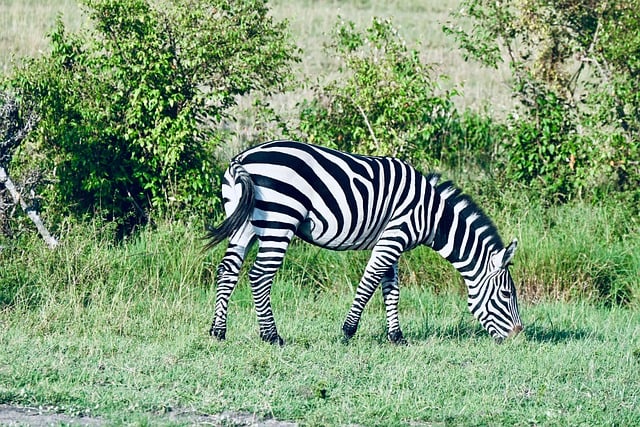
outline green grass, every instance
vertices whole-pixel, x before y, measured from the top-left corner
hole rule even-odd
[[[462,301],[449,297],[435,297],[426,290],[412,289],[404,293],[403,312],[410,347],[395,347],[385,343],[381,328],[383,314],[380,305],[370,307],[357,340],[347,346],[340,344],[338,331],[350,292],[323,292],[319,296],[280,281],[274,298],[282,332],[290,343],[282,349],[260,343],[256,335],[254,317],[246,287],[234,298],[228,342],[218,343],[205,336],[213,294],[193,291],[190,298],[157,298],[151,302],[137,297],[118,303],[129,307],[102,307],[76,309],[74,315],[49,317],[45,312],[8,316],[3,345],[0,397],[4,400],[32,405],[52,405],[65,412],[99,415],[116,422],[156,417],[155,413],[187,407],[212,414],[228,410],[243,410],[310,424],[400,424],[411,421],[445,421],[455,424],[550,424],[571,425],[635,424],[638,419],[640,316],[621,310],[605,311],[579,304],[571,305],[548,304],[523,309],[528,329],[525,338],[497,347],[466,315]]]
[[[112,422],[161,421],[163,412],[188,409],[213,414],[231,410],[247,411],[310,425],[402,425],[414,421],[469,425],[475,424],[558,425],[636,425],[640,420],[638,396],[640,392],[640,315],[624,310],[603,310],[580,304],[547,304],[523,307],[523,318],[528,328],[524,336],[499,347],[468,318],[462,299],[435,295],[423,289],[412,288],[403,294],[402,314],[410,346],[398,347],[385,343],[382,329],[383,313],[379,304],[369,307],[358,337],[347,347],[339,342],[339,328],[351,294],[343,291],[315,294],[282,281],[277,284],[274,299],[282,333],[289,342],[283,349],[260,343],[255,330],[255,318],[245,286],[235,297],[231,310],[229,340],[218,343],[206,337],[213,293],[200,291],[183,298],[159,297],[151,301],[133,297],[100,307],[75,309],[73,314],[54,315],[46,310],[27,313],[13,312],[4,316],[5,332],[0,340],[4,350],[0,356],[0,401],[34,405],[52,405],[61,412],[98,415]]]
[[[308,425],[398,425],[440,423],[451,425],[631,425],[640,423],[640,312],[633,308],[605,307],[578,301],[523,303],[521,309],[525,333],[498,346],[468,313],[464,296],[436,282],[454,277],[444,264],[429,269],[430,251],[412,253],[404,263],[402,278],[401,320],[410,345],[400,348],[386,343],[382,298],[377,294],[365,311],[360,330],[349,346],[341,343],[341,325],[353,297],[352,287],[363,266],[367,254],[327,252],[301,244],[293,246],[273,288],[274,309],[280,331],[288,344],[282,348],[264,344],[258,339],[256,319],[246,278],[242,279],[230,305],[228,340],[220,343],[207,337],[215,295],[211,281],[223,247],[203,257],[198,227],[173,223],[142,232],[138,237],[117,245],[110,242],[101,227],[72,227],[62,236],[63,246],[52,252],[32,236],[3,243],[0,285],[4,301],[0,313],[0,403],[48,407],[64,413],[99,416],[112,424],[180,424],[179,418],[170,418],[167,413],[193,412],[215,414],[225,411],[244,411]],[[531,264],[525,257],[515,262]],[[534,244],[524,240],[523,249]]]

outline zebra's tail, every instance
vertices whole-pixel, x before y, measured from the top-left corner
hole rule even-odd
[[[240,186],[240,194],[234,210],[222,223],[215,227],[210,225],[206,226],[207,232],[204,238],[207,242],[203,249],[205,251],[210,250],[226,238],[230,236],[244,224],[253,212],[255,201],[255,191],[254,184],[248,172],[238,163],[233,163],[227,171],[232,181],[227,184],[233,189],[238,183]]]

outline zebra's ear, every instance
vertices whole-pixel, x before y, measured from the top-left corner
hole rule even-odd
[[[514,238],[513,240],[505,250],[503,254],[502,261],[501,259],[500,266],[502,268],[506,268],[512,260],[515,254],[515,251],[517,247],[517,239]]]

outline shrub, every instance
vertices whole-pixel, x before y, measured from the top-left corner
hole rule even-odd
[[[507,158],[506,167],[508,176],[518,182],[523,182],[534,188],[538,188],[546,199],[561,200],[575,193],[583,184],[580,179],[584,173],[584,168],[588,167],[590,160],[584,153],[584,149],[592,143],[585,137],[579,135],[576,126],[575,112],[568,106],[553,91],[529,81],[520,91],[528,95],[531,103],[520,109],[520,114],[514,113],[509,117],[510,137],[505,141]]]
[[[215,128],[236,103],[238,96],[257,90],[267,93],[283,89],[297,52],[289,39],[286,22],[276,22],[269,16],[265,0],[224,1],[220,0],[81,0],[86,12],[91,19],[92,29],[70,34],[59,19],[50,35],[51,52],[42,58],[32,60],[15,72],[8,85],[30,105],[35,105],[42,122],[34,134],[32,149],[22,157],[39,153],[42,167],[54,173],[55,183],[49,191],[49,208],[61,213],[83,214],[97,210],[109,217],[134,223],[145,222],[150,209],[160,213],[188,210],[211,211],[216,203],[218,171],[212,155],[223,134]]]
[[[492,2],[485,0],[465,0],[456,14],[456,23],[447,25],[445,31],[455,36],[468,58],[473,58],[492,68],[506,58],[513,72],[513,94],[519,101],[518,114],[511,116],[511,141],[508,145],[510,178],[533,184],[548,197],[563,200],[574,196],[609,197],[611,189],[626,191],[637,200],[640,196],[640,95],[640,19],[637,13],[640,4],[639,0],[618,0],[607,2],[595,2],[591,0],[569,0],[552,3],[540,0]]]
[[[456,119],[456,111],[452,99],[456,90],[441,90],[430,66],[422,62],[417,51],[409,49],[390,21],[375,18],[370,26],[364,31],[357,30],[353,22],[342,22],[337,26],[329,50],[340,59],[340,77],[321,88],[316,88],[315,98],[302,102],[300,116],[300,129],[309,141],[351,152],[379,155],[391,155],[415,161],[424,161],[438,164],[447,151],[446,138],[452,121]]]
[[[434,74],[432,67],[422,61],[418,51],[409,49],[390,21],[374,18],[370,26],[364,30],[357,29],[353,22],[339,22],[333,34],[332,43],[328,46],[329,54],[339,58],[339,76],[322,87],[316,87],[314,97],[300,103],[299,130],[303,139],[323,145],[357,153],[375,155],[389,155],[402,158],[426,169],[448,169],[455,173],[462,170],[461,179],[469,179],[471,175],[481,178],[502,168],[499,149],[506,127],[496,122],[486,111],[458,111],[453,98],[458,95],[457,89],[443,89],[440,85],[447,77]]]

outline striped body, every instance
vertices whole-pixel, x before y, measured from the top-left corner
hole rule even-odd
[[[273,277],[280,266],[291,239],[296,236],[312,244],[334,250],[370,249],[372,253],[356,292],[356,296],[343,326],[343,331],[347,339],[355,334],[363,309],[377,287],[381,286],[387,314],[388,336],[392,342],[404,342],[398,319],[397,307],[399,295],[397,263],[402,253],[419,245],[428,245],[449,261],[462,275],[469,290],[469,308],[493,337],[500,340],[522,329],[518,312],[515,289],[507,268],[515,249],[515,241],[505,249],[493,224],[472,201],[449,183],[438,184],[438,175],[423,175],[407,163],[394,158],[361,156],[292,141],[273,141],[247,150],[234,158],[224,176],[222,191],[227,218],[220,226],[209,230],[210,247],[229,236],[229,245],[218,269],[218,286],[215,317],[210,333],[219,338],[225,338],[227,305],[248,247],[257,239],[259,246],[258,255],[249,275],[262,337],[265,341],[281,343],[271,311],[270,290]]]

